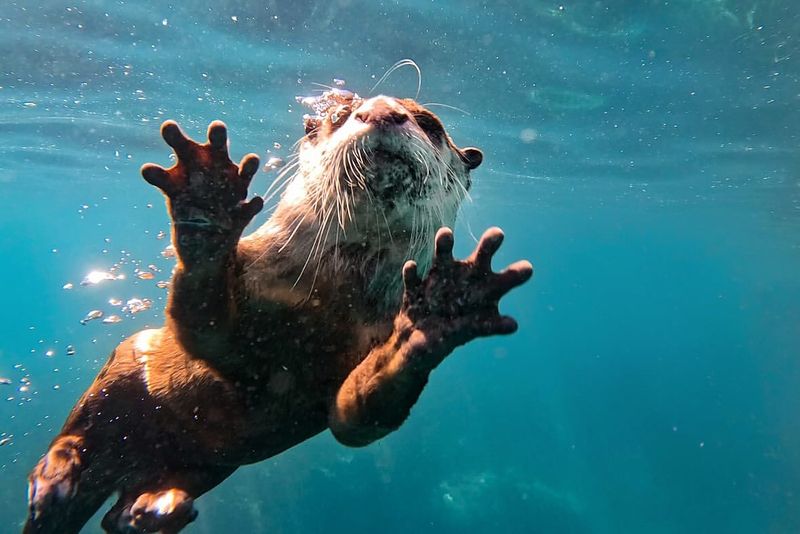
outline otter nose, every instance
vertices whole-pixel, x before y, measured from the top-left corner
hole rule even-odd
[[[404,110],[395,108],[384,100],[377,100],[364,106],[355,113],[355,118],[359,121],[368,124],[379,126],[400,125],[408,121],[408,115]]]

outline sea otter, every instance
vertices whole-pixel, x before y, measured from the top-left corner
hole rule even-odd
[[[463,261],[454,260],[452,224],[470,185],[470,172],[483,161],[478,148],[457,148],[435,114],[413,100],[378,96],[367,99],[337,88],[314,100],[315,115],[307,116],[296,162],[286,171],[285,189],[270,219],[254,233],[242,238],[243,229],[264,206],[261,196],[246,201],[248,186],[260,163],[256,155],[246,155],[237,167],[229,158],[226,126],[217,120],[208,127],[208,141],[201,145],[187,138],[174,121],[164,122],[160,133],[178,157],[169,170],[149,163],[141,169],[144,179],[164,192],[172,222],[172,241],[177,257],[163,328],[140,331],[120,344],[72,411],[61,431],[29,477],[29,513],[24,533],[76,533],[114,491],[120,496],[101,523],[107,533],[178,532],[196,517],[193,500],[214,487],[242,465],[269,458],[327,429],[344,445],[364,446],[399,428],[420,395],[432,370],[455,348],[479,336],[514,333],[515,320],[498,314],[498,299],[530,278],[533,266],[522,260],[497,273],[491,270],[491,260],[504,238],[498,228],[486,230],[472,255]]]

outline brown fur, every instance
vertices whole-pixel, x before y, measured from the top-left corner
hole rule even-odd
[[[77,404],[47,454],[31,474],[30,515],[25,532],[76,533],[111,492],[120,491],[120,499],[102,522],[107,532],[176,532],[195,517],[191,501],[221,482],[239,466],[269,458],[330,427],[339,440],[350,445],[366,445],[400,426],[424,387],[429,373],[454,347],[480,335],[512,332],[516,325],[496,314],[499,296],[530,277],[530,265],[519,265],[497,275],[487,265],[503,234],[488,231],[472,258],[463,263],[451,259],[452,234],[440,231],[433,268],[423,282],[411,263],[405,269],[406,296],[381,294],[371,289],[376,263],[387,264],[399,281],[403,254],[395,254],[411,237],[400,227],[391,245],[370,249],[376,260],[321,263],[323,275],[303,276],[302,260],[315,227],[301,228],[299,240],[286,247],[287,233],[297,207],[280,205],[271,220],[272,227],[240,241],[243,228],[262,206],[259,198],[244,203],[247,186],[258,164],[250,155],[237,168],[227,157],[225,125],[212,123],[207,144],[199,145],[185,138],[174,123],[166,123],[161,131],[180,159],[171,170],[147,165],[142,174],[167,194],[178,261],[167,306],[167,321],[161,329],[140,332],[121,343]],[[480,162],[479,151],[457,149],[433,114],[412,101],[378,101],[367,121],[383,121],[390,107],[427,134],[436,150],[451,150],[462,178]],[[308,135],[307,142],[324,142],[337,129],[328,114]],[[362,241],[344,245],[335,253],[359,257],[373,234],[365,233]],[[360,109],[359,102],[348,102],[346,116],[335,117],[341,125]]]

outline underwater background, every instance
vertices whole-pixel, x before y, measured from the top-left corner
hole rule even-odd
[[[520,320],[515,336],[482,340],[461,348],[438,368],[404,427],[366,449],[346,449],[327,432],[273,459],[243,469],[197,502],[200,516],[187,533],[252,532],[764,533],[800,533],[800,5],[794,0],[566,0],[369,2],[354,0],[198,1],[194,2],[49,1],[4,3],[0,12],[0,378],[0,444],[0,533],[18,532],[26,513],[26,477],[114,346],[132,332],[160,323],[172,259],[161,257],[169,227],[161,195],[141,179],[138,168],[146,161],[169,165],[170,151],[157,132],[163,119],[175,119],[198,140],[214,118],[227,122],[234,162],[247,152],[286,159],[302,131],[303,110],[294,96],[315,94],[337,77],[364,97],[394,62],[411,57],[423,72],[419,100],[459,107],[434,107],[458,144],[479,146],[486,154],[456,228],[456,253],[466,256],[485,227],[500,225],[507,235],[494,267],[525,257],[536,265],[534,280],[504,299],[501,309]],[[412,68],[396,71],[372,93],[414,97],[418,78]],[[87,272],[114,268],[126,278],[81,286]],[[152,307],[134,314],[120,309],[131,298],[152,300]],[[250,191],[263,194],[275,173],[257,174]],[[120,322],[79,321],[96,308]],[[96,534],[103,510],[83,531]]]

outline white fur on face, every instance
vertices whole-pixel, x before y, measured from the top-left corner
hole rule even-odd
[[[297,156],[295,173],[290,177],[274,217],[257,233],[264,235],[277,233],[273,225],[278,213],[291,214],[289,226],[297,225],[289,232],[280,231],[286,241],[280,250],[290,250],[303,265],[301,278],[308,270],[316,280],[318,276],[335,276],[337,271],[354,267],[372,281],[370,291],[387,292],[392,299],[401,287],[400,267],[405,260],[414,259],[423,273],[429,268],[435,232],[441,227],[453,225],[461,202],[466,195],[469,182],[466,166],[449,142],[434,143],[411,117],[410,113],[394,98],[380,96],[362,102],[339,127],[320,138],[303,139]],[[410,120],[383,128],[358,120],[356,114],[379,102],[407,114]]]

